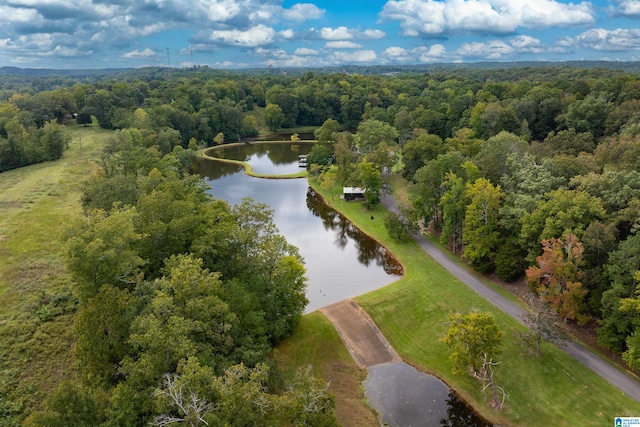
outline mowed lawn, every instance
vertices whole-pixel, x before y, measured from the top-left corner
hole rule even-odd
[[[515,333],[524,327],[494,307],[453,277],[427,255],[412,241],[401,242],[388,237],[384,225],[385,210],[381,208],[366,210],[358,203],[349,203],[327,196],[326,200],[361,229],[374,237],[395,254],[405,269],[405,276],[400,280],[384,288],[355,299],[366,310],[404,360],[421,370],[432,373],[443,379],[486,418],[497,424],[517,426],[601,426],[612,425],[616,416],[640,416],[640,403],[630,398],[553,345],[544,344],[540,357],[527,356]],[[478,381],[468,376],[456,376],[452,374],[446,346],[439,341],[448,328],[448,315],[455,312],[465,313],[475,309],[493,313],[505,337],[496,379],[498,385],[503,386],[509,397],[503,410],[499,411],[489,407],[490,396],[482,393]]]
[[[63,233],[67,224],[83,215],[79,201],[82,183],[96,171],[104,139],[112,133],[94,128],[73,127],[67,130],[72,134],[72,142],[60,160],[33,165],[0,174],[0,342],[0,416],[12,421],[19,413],[29,412],[38,407],[49,390],[56,387],[59,381],[73,377],[73,329],[72,314],[77,303],[63,263],[64,240]]]

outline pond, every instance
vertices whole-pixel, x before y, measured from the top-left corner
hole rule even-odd
[[[310,312],[343,299],[360,295],[384,286],[400,278],[403,269],[388,252],[375,241],[364,234],[341,215],[329,208],[309,186],[306,179],[261,179],[246,176],[239,166],[210,161],[201,161],[199,165],[200,172],[211,187],[210,194],[235,205],[248,196],[256,201],[268,204],[274,212],[274,223],[289,242],[297,247],[304,259],[308,278],[307,297],[309,302],[305,312]],[[299,172],[298,155],[309,153],[311,144],[289,144],[248,144],[226,148],[222,154],[211,152],[207,154],[248,162],[257,173],[289,174]]]
[[[268,204],[274,213],[274,222],[289,242],[297,247],[304,258],[308,279],[307,296],[310,302],[305,311],[310,312],[330,304],[366,293],[392,283],[402,276],[402,268],[385,249],[354,226],[340,214],[327,206],[309,186],[306,179],[263,179],[246,176],[241,166],[199,159],[198,170],[212,188],[208,191],[215,197],[236,204],[246,197]],[[407,364],[389,366],[377,365],[369,369],[370,376],[365,386],[368,397],[388,425],[455,426],[488,427],[438,379],[430,375],[412,371]],[[312,145],[304,143],[247,144],[217,150],[209,150],[208,155],[244,161],[250,164],[256,173],[273,174],[292,174],[299,171],[298,155],[308,153]],[[390,400],[386,397],[391,389],[400,399]],[[408,405],[407,392],[419,397]]]

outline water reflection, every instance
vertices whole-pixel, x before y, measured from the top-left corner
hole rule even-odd
[[[219,147],[214,147],[207,150],[206,154],[212,157],[241,161],[250,164],[255,173],[270,174],[292,174],[300,171],[298,164],[298,156],[308,154],[313,146],[313,143],[307,142],[298,142],[296,143],[287,142],[283,143],[253,143],[237,144]]]
[[[320,198],[310,190],[306,179],[273,180],[254,178],[245,175],[242,171],[228,172],[225,164],[210,160],[198,163],[200,171],[211,187],[210,194],[233,204],[240,203],[243,197],[250,197],[259,202],[266,203],[274,212],[274,221],[280,231],[290,243],[297,247],[304,259],[308,277],[307,296],[310,302],[305,310],[309,312],[349,297],[354,297],[382,287],[396,280],[401,273],[401,267],[386,250],[335,212],[322,203]]]
[[[383,247],[363,233],[356,227],[345,217],[325,204],[321,197],[310,187],[306,198],[307,206],[311,212],[322,220],[325,230],[334,232],[336,237],[334,243],[337,248],[344,249],[349,241],[353,241],[358,251],[358,261],[363,265],[368,266],[373,263],[382,267],[387,274],[399,276],[403,274],[402,267],[392,255]]]
[[[367,368],[368,376],[364,384],[366,397],[369,401],[381,414],[383,423],[391,427],[412,426],[437,427],[441,426],[452,427],[491,427],[486,423],[457,398],[447,385],[435,376],[418,371],[413,367],[403,362],[391,362],[371,366]]]
[[[446,400],[447,410],[446,408],[447,417],[440,420],[440,426],[447,427],[491,427],[492,425],[487,423],[477,416],[474,412],[470,411],[468,406],[464,402],[459,399],[453,391],[450,391],[447,399]]]
[[[354,226],[344,217],[323,203],[320,197],[308,187],[307,179],[275,180],[260,179],[246,176],[240,167],[210,160],[199,160],[195,166],[211,187],[210,194],[236,205],[246,196],[267,204],[274,210],[274,222],[289,242],[297,247],[304,258],[308,276],[307,297],[310,302],[305,311],[310,312],[327,305],[377,289],[394,281],[402,274],[402,268],[386,250]],[[425,384],[417,396],[422,398],[410,405],[402,398],[396,406],[397,412],[384,406],[373,405],[382,413],[384,419],[391,417],[401,423],[392,425],[407,425],[460,427],[465,426],[486,427],[464,403],[460,402],[442,382],[435,383],[413,370],[406,373],[389,375],[379,370],[376,375],[370,367],[370,378],[378,378],[382,386],[367,385],[367,396],[374,402],[373,393],[379,393],[379,400],[391,395],[390,390],[400,390],[399,396],[405,395],[400,386]],[[297,166],[297,156],[289,151],[290,165]],[[403,421],[412,414],[416,415],[411,424]],[[285,149],[275,157],[284,158]],[[245,145],[245,149],[259,145]],[[268,148],[272,146],[264,144],[260,147]]]

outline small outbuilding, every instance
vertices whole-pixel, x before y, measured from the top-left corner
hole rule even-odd
[[[345,201],[358,200],[364,200],[364,195],[365,189],[363,189],[359,187],[343,187],[343,197]]]

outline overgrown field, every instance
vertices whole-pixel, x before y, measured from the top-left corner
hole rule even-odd
[[[366,370],[360,369],[355,363],[345,347],[335,329],[324,315],[317,312],[313,312],[304,316],[300,324],[292,336],[279,345],[277,349],[284,375],[291,379],[297,366],[311,365],[316,375],[321,375],[329,384],[329,389],[335,397],[337,418],[341,425],[348,426],[373,426],[378,424],[375,414],[366,403],[364,399],[364,391],[361,384],[366,378]]]
[[[103,140],[110,132],[92,128],[75,127],[70,129],[74,139],[62,159],[0,173],[0,343],[0,426],[16,425],[21,418],[20,414],[27,414],[39,406],[47,392],[55,388],[60,380],[74,375],[72,351],[73,343],[73,315],[78,301],[72,290],[63,262],[64,236],[65,226],[82,214],[79,201],[82,182],[96,171],[96,160],[100,158]]]
[[[640,414],[640,403],[630,398],[569,356],[552,345],[544,344],[540,357],[526,356],[521,342],[514,335],[524,327],[494,307],[453,277],[422,251],[414,241],[402,242],[389,238],[384,226],[385,209],[364,210],[360,204],[334,200],[328,195],[324,198],[361,229],[374,237],[394,253],[404,267],[405,276],[394,284],[355,299],[370,315],[403,359],[421,370],[435,374],[446,382],[485,417],[500,425],[535,426],[594,426],[611,425],[615,416],[630,416]],[[453,376],[447,350],[439,340],[448,329],[448,314],[456,312],[466,313],[474,309],[491,312],[505,335],[504,344],[500,359],[501,364],[496,375],[498,385],[504,386],[509,398],[503,411],[493,410],[488,404],[490,399],[481,392],[479,382],[469,376]]]

